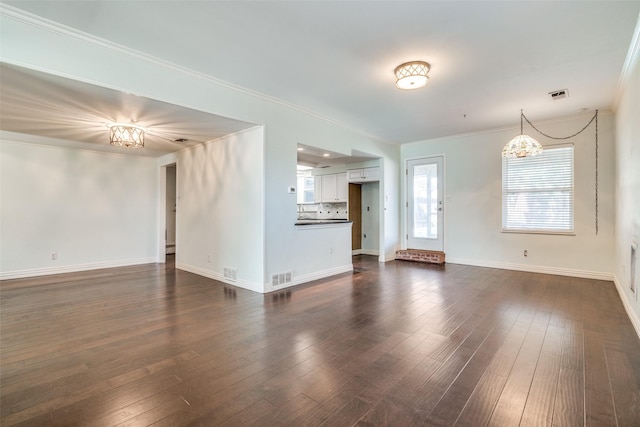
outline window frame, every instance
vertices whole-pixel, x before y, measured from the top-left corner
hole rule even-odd
[[[556,235],[575,236],[575,198],[576,192],[575,169],[575,146],[572,142],[559,144],[549,145],[544,147],[544,151],[563,148],[571,148],[571,225],[571,229],[562,230],[538,228],[537,229],[509,228],[505,228],[505,214],[506,207],[505,199],[506,195],[511,192],[505,186],[505,173],[508,167],[508,162],[513,159],[505,158],[502,159],[501,180],[501,192],[502,196],[501,205],[501,232],[513,234],[531,234]],[[511,191],[512,194],[518,191]],[[504,165],[507,161],[507,166]]]
[[[311,173],[312,167],[298,165],[297,169],[296,184],[296,190],[297,194],[296,198],[297,204],[311,204],[315,203],[314,196],[315,198],[314,190],[314,186],[315,176]],[[310,178],[311,182],[311,201],[304,201],[305,196],[307,195],[309,191],[305,185]]]

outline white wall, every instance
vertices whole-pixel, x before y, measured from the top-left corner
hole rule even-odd
[[[36,69],[198,110],[257,124],[264,125],[264,165],[265,235],[263,257],[265,266],[263,281],[268,284],[271,274],[289,270],[299,258],[310,257],[319,249],[317,245],[322,244],[322,251],[328,253],[333,242],[319,243],[311,233],[298,233],[293,225],[296,220],[296,197],[287,193],[287,186],[296,186],[297,143],[301,143],[349,155],[355,150],[368,153],[381,159],[382,174],[381,185],[383,189],[385,209],[381,218],[381,232],[386,260],[392,258],[399,239],[399,184],[398,165],[400,150],[398,146],[385,143],[312,114],[252,92],[235,87],[180,67],[91,37],[66,28],[61,29],[46,22],[35,22],[3,14],[0,29],[3,42],[2,61]],[[343,264],[343,258],[322,256],[306,262],[298,273],[302,277],[312,277],[323,272],[328,274]],[[163,205],[165,196],[158,195]],[[70,57],[66,52],[75,52]]]
[[[632,294],[629,288],[630,284],[630,258],[631,246],[634,241],[640,246],[640,40],[636,37],[635,54],[631,58],[629,73],[627,82],[616,112],[616,175],[615,180],[616,202],[615,259],[614,266],[615,280],[626,308],[639,336],[640,334],[640,305],[636,295]],[[640,286],[640,258],[636,267],[636,286]],[[638,38],[640,31],[640,22],[635,32]]]
[[[264,206],[263,192],[264,182],[263,149],[263,127],[257,127],[181,151],[176,155],[177,175],[177,242],[176,267],[259,292],[263,292]],[[236,281],[224,277],[224,268],[236,269]]]
[[[403,165],[408,159],[440,154],[445,155],[445,250],[447,262],[610,279],[613,267],[614,197],[614,175],[613,114],[601,112],[599,123],[599,232],[596,237],[594,214],[595,183],[594,170],[595,129],[594,125],[570,141],[574,143],[575,215],[575,236],[544,235],[501,233],[501,151],[506,142],[519,133],[519,128],[492,131],[484,133],[455,136],[403,145],[402,150]],[[537,124],[534,117],[530,119],[544,132],[553,136],[568,136],[579,130],[590,120],[591,115]],[[525,127],[525,133],[529,133],[544,145],[554,142]],[[522,255],[526,248],[528,257]],[[406,217],[402,224],[406,227]]]
[[[0,277],[4,279],[152,262],[156,254],[156,161],[151,159],[31,144],[4,140],[0,141]],[[52,252],[57,253],[57,260],[52,260]]]

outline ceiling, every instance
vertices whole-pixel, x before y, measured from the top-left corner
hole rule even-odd
[[[585,110],[611,110],[640,9],[640,2],[592,1],[508,1],[167,1],[150,3],[146,1],[2,1],[6,4],[247,89],[278,99],[382,140],[398,144],[463,133],[518,125],[520,108],[534,121],[579,114]],[[196,142],[252,125],[217,117],[207,127],[211,115],[76,82],[2,65],[2,126],[18,132],[37,127],[37,133],[51,134],[57,138],[70,138],[64,131],[65,117],[81,117],[89,123],[107,119],[150,119],[154,129],[167,128],[162,140],[163,149],[176,150],[172,139],[187,138]],[[393,71],[398,64],[414,59],[431,63],[430,84],[425,88],[409,92],[395,89]],[[63,108],[46,98],[48,91],[62,91],[62,97],[68,101]],[[552,100],[548,92],[568,88],[569,98]],[[5,99],[7,77],[17,88]],[[13,110],[23,95],[32,104]],[[35,126],[42,119],[52,119],[55,123]],[[97,143],[99,124],[90,143]],[[56,109],[44,108],[38,113],[36,103]],[[79,89],[84,94],[81,102],[76,94]],[[82,129],[68,128],[75,135]]]
[[[369,154],[352,150],[351,156],[303,144],[297,144],[297,159],[299,165],[307,166],[311,166],[319,168],[363,162],[374,160],[378,158]]]
[[[6,137],[6,131],[40,137],[36,142],[102,151],[118,150],[129,155],[156,157],[249,128],[255,125],[101,87],[7,64],[0,62],[0,107],[1,127]],[[109,143],[108,124],[117,122],[140,123],[147,129],[144,149],[113,148]],[[177,139],[188,139],[178,143]]]

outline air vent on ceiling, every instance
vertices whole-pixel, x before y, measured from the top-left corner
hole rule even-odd
[[[561,89],[563,90],[558,90],[550,92],[549,93],[551,99],[556,100],[566,98],[569,96],[568,89]]]

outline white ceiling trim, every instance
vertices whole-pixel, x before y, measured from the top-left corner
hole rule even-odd
[[[331,123],[377,141],[392,143],[392,141],[386,141],[361,129],[355,128],[344,123],[275,97],[224,81],[207,74],[199,72],[194,70],[121,45],[62,24],[30,13],[14,7],[0,3],[0,15],[8,17],[45,30],[85,42],[92,45],[111,50],[187,75],[194,78],[218,85],[289,108]],[[101,82],[81,80],[74,76],[66,75],[45,69],[39,69],[27,64],[23,64],[8,60],[0,56],[2,61],[8,63],[63,77],[81,81],[115,90],[124,91],[124,89],[111,87]],[[132,93],[133,95],[148,96],[139,94]],[[234,117],[229,117],[236,120],[242,120]]]

